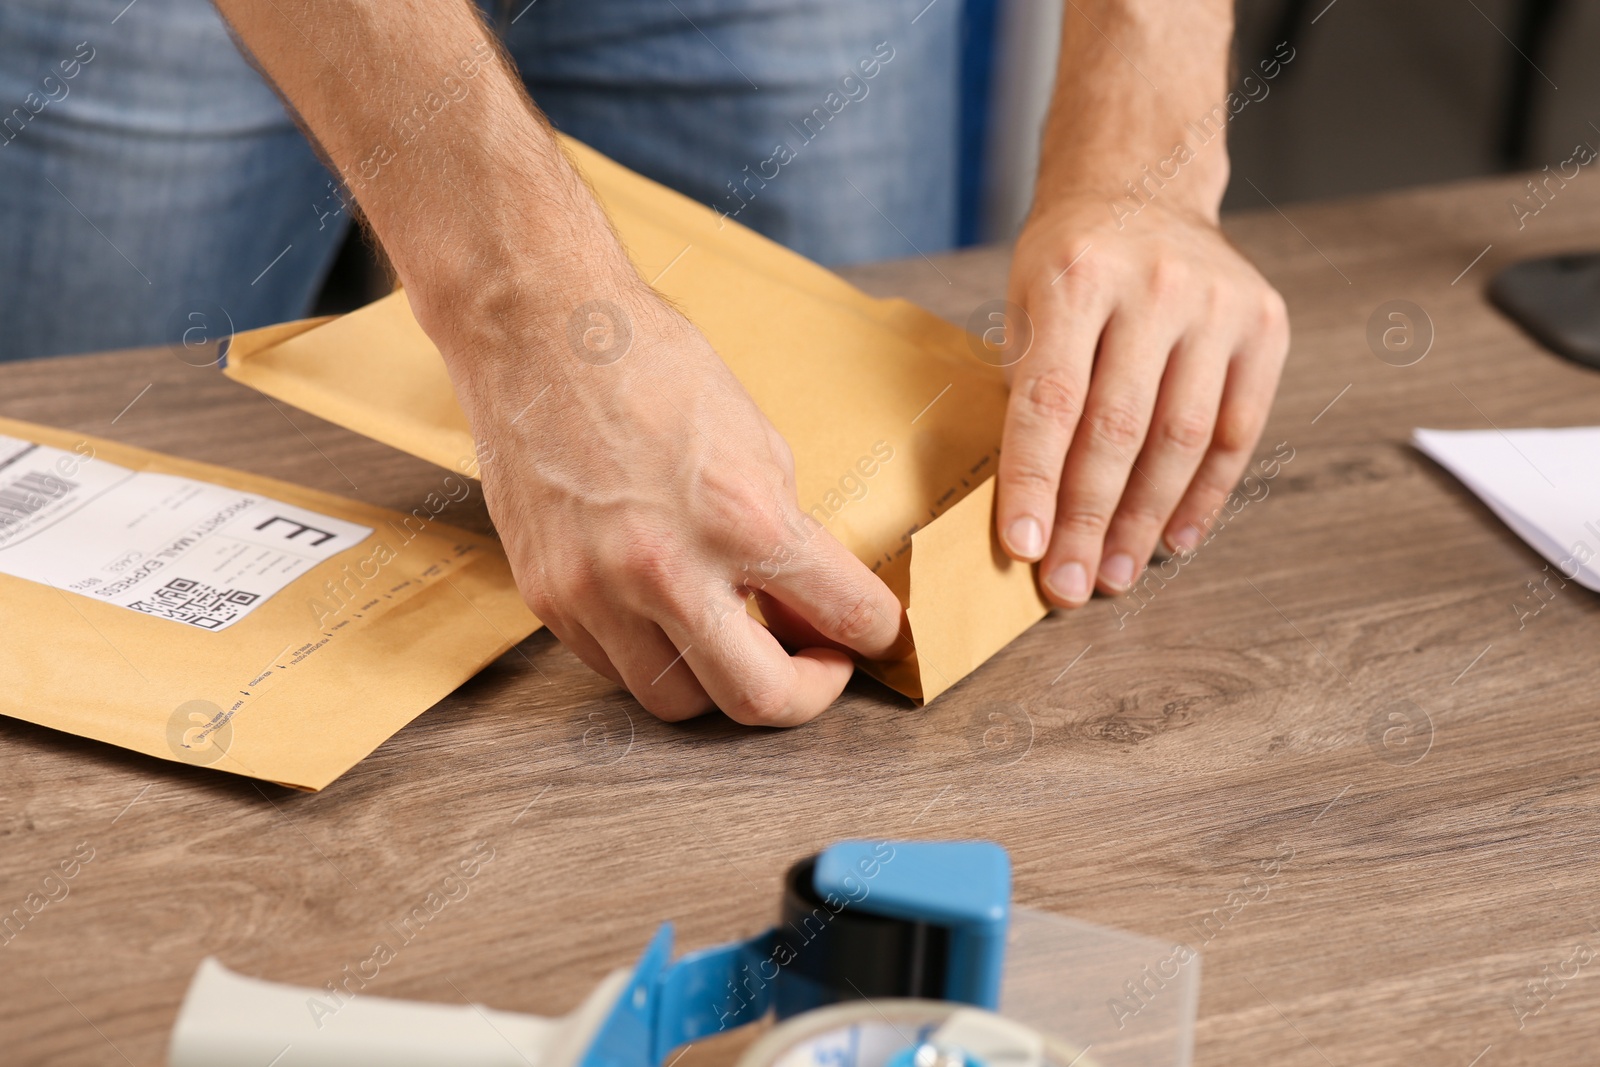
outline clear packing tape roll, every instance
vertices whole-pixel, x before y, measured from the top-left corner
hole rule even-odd
[[[913,1043],[941,1032],[979,1058],[989,1048],[984,1067],[1190,1067],[1199,984],[1199,957],[1192,949],[1026,908],[1013,908],[998,1016],[952,1002],[886,999],[847,1002],[804,1013],[768,1030],[748,1048],[738,1067],[899,1067],[893,1058]],[[614,972],[567,1016],[550,1018],[480,1007],[413,1003],[360,994],[332,1012],[308,1013],[307,1005],[329,1000],[327,990],[294,988],[234,974],[208,959],[196,974],[174,1029],[169,1061],[176,1067],[356,1067],[381,1064],[390,1067],[580,1067],[607,1010],[627,991],[628,971]]]
[[[1002,1016],[1081,1049],[1086,1057],[1076,1067],[1190,1067],[1200,984],[1200,958],[1196,949],[1029,908],[1013,908],[999,1012]]]
[[[919,1000],[891,1000],[838,1004],[794,1018],[768,1032],[745,1052],[735,1067],[900,1067],[910,1046],[913,1067],[1095,1067],[1084,1050],[989,1012],[946,1002]]]

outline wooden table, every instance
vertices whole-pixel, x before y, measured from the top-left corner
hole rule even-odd
[[[720,718],[662,726],[542,633],[530,639],[319,795],[301,795],[0,719],[0,912],[15,906],[83,842],[94,854],[70,887],[0,953],[0,1060],[20,1064],[159,1064],[186,982],[207,953],[246,973],[317,987],[356,963],[480,841],[495,851],[467,897],[440,913],[368,989],[381,994],[551,1013],[568,1010],[605,971],[631,962],[661,918],[676,919],[683,947],[749,934],[774,917],[784,866],[842,836],[991,836],[1011,848],[1018,902],[1203,948],[1199,1064],[1590,1064],[1600,1022],[1600,959],[1571,971],[1600,941],[1600,724],[1596,724],[1600,599],[1572,584],[1520,628],[1516,607],[1544,564],[1459,485],[1406,446],[1410,428],[1600,423],[1600,376],[1546,355],[1484,304],[1481,288],[1495,269],[1520,256],[1600,243],[1600,180],[1579,178],[1519,232],[1507,203],[1516,182],[1479,183],[1234,217],[1228,229],[1289,298],[1296,343],[1261,454],[1288,441],[1294,460],[1135,616],[1105,600],[1043,622],[925,711],[861,680],[821,721],[786,733],[741,728]],[[250,470],[408,510],[436,481],[430,468],[155,351],[0,366],[0,412]],[[958,321],[1004,286],[1005,253],[997,249],[851,271],[870,290],[907,294]],[[1379,361],[1365,341],[1369,314],[1396,297],[1420,303],[1438,334],[1426,359],[1403,369]],[[1219,925],[1212,917],[1266,857],[1293,852],[1267,894]],[[681,1063],[730,1063],[738,1037],[695,1048]],[[1419,732],[1384,735],[1383,714],[1409,708]]]

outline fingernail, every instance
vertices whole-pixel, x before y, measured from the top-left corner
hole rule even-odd
[[[1176,553],[1183,553],[1191,551],[1198,545],[1201,535],[1199,530],[1193,525],[1185,525],[1171,535],[1168,541],[1169,548]]]
[[[1029,560],[1037,559],[1043,552],[1043,532],[1041,524],[1033,517],[1023,517],[1013,521],[1006,530],[1005,539],[1007,546],[1016,556]]]
[[[1111,556],[1103,562],[1100,571],[1100,578],[1108,585],[1118,590],[1126,589],[1131,583],[1134,577],[1135,565],[1133,559],[1127,554],[1119,553]]]
[[[1046,583],[1052,593],[1061,599],[1075,604],[1088,600],[1089,592],[1087,572],[1083,564],[1074,561],[1058,566],[1046,579]]]

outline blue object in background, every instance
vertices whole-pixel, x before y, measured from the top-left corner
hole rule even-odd
[[[814,890],[822,897],[852,901],[850,906],[872,915],[944,927],[950,934],[944,1000],[998,1009],[1010,908],[1011,867],[1007,851],[994,842],[892,842],[892,862],[879,857],[884,842],[845,840],[818,855],[813,875]],[[582,1059],[579,1067],[657,1067],[674,1048],[713,1034],[755,1022],[766,1015],[773,1001],[773,982],[783,980],[778,965],[771,976],[764,973],[763,964],[776,964],[777,930],[768,930],[747,940],[695,952],[672,962],[673,927],[667,922],[658,929]],[[856,892],[866,871],[874,871],[869,894],[858,897]]]
[[[961,22],[961,89],[959,109],[957,242],[961,246],[969,246],[980,241],[989,129],[992,117],[993,97],[992,87],[997,43],[998,0],[964,0]]]

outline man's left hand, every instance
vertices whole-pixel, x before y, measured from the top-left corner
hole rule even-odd
[[[1191,551],[1203,537],[1210,518],[1242,474],[1264,425],[1288,346],[1288,323],[1284,300],[1226,239],[1213,219],[1152,200],[1136,213],[1117,218],[1104,197],[1073,194],[1037,209],[1019,238],[1012,265],[1009,296],[1032,323],[1032,346],[1008,371],[1011,391],[999,467],[997,523],[1003,545],[1014,558],[1039,562],[1046,597],[1059,606],[1079,607],[1097,588],[1116,595],[1131,587],[1161,541],[1173,552]]]

